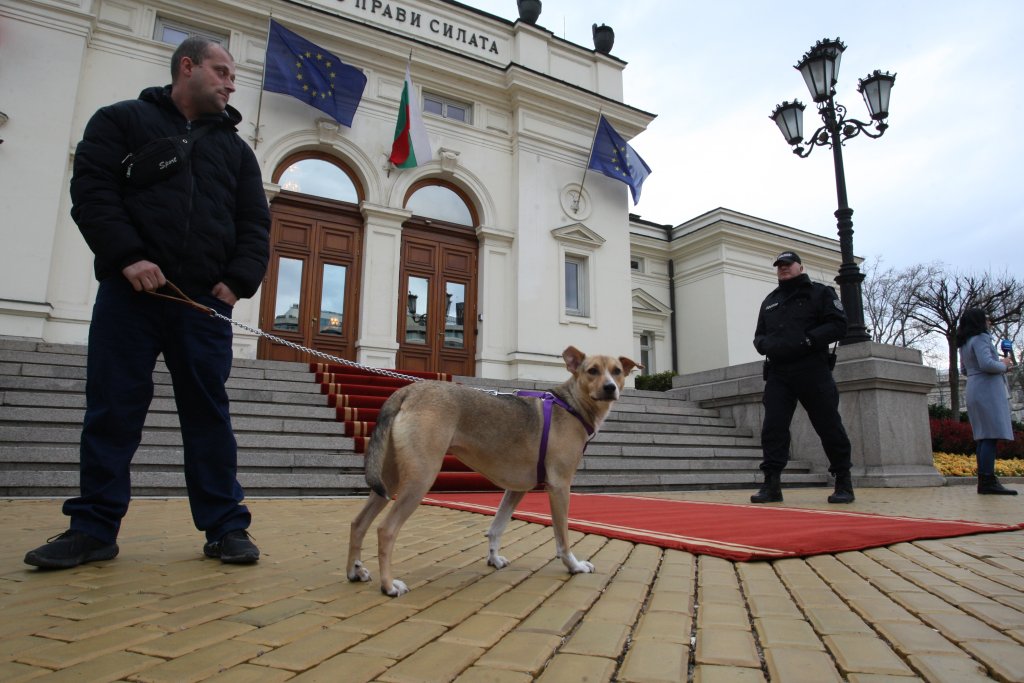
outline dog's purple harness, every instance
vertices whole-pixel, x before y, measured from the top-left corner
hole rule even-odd
[[[546,479],[546,459],[547,445],[553,409],[553,405],[557,405],[578,419],[587,432],[588,436],[593,436],[594,430],[571,406],[562,399],[550,392],[520,390],[515,392],[516,397],[539,398],[543,400],[543,415],[544,419],[537,468],[537,475],[538,485],[544,484]],[[584,451],[586,446],[585,442]]]

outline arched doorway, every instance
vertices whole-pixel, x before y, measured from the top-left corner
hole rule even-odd
[[[405,207],[413,212],[413,217],[403,224],[398,312],[399,348],[396,363],[399,368],[468,376],[474,375],[477,328],[477,265],[478,243],[474,227],[479,223],[474,207],[462,190],[453,184],[429,178],[413,185],[406,196]]]
[[[274,173],[273,180],[283,188],[271,203],[271,257],[261,303],[260,327],[291,342],[347,359],[353,359],[358,331],[359,277],[363,222],[358,206],[362,193],[354,175],[337,160],[318,152],[303,152],[287,158]],[[257,352],[258,358],[290,361],[307,360],[306,354],[261,338]]]

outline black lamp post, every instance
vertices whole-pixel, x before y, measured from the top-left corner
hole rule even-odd
[[[876,132],[871,131],[871,124],[848,118],[846,107],[836,103],[834,97],[841,56],[846,47],[837,37],[836,41],[825,38],[809,50],[795,67],[801,72],[824,124],[804,142],[802,124],[804,105],[798,101],[784,102],[776,107],[771,116],[789,144],[794,146],[793,152],[802,158],[809,156],[815,146],[830,146],[833,152],[838,202],[836,214],[842,261],[836,281],[840,286],[840,297],[847,314],[849,324],[846,338],[841,343],[845,345],[870,340],[864,321],[861,284],[864,278],[855,260],[853,249],[852,209],[848,205],[842,150],[845,141],[862,133],[872,138],[880,138],[886,129],[891,89],[896,75],[876,70],[858,82],[858,90],[863,96]]]

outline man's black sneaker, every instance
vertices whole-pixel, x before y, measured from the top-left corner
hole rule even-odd
[[[116,543],[108,544],[83,532],[75,530],[69,530],[49,539],[47,543],[27,553],[24,559],[26,564],[45,569],[62,569],[71,568],[84,563],[114,559],[120,550]]]
[[[232,564],[249,564],[256,563],[260,556],[260,551],[252,541],[250,536],[246,530],[241,529],[228,532],[217,541],[212,541],[205,544],[203,550],[205,556],[212,558],[219,558],[223,563]]]

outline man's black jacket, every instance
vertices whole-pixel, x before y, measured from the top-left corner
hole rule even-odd
[[[269,213],[260,170],[253,152],[235,132],[242,116],[230,105],[224,113],[196,119],[191,126],[218,126],[195,144],[189,164],[172,177],[145,188],[133,188],[121,182],[121,160],[154,139],[187,134],[190,125],[171,100],[170,86],[146,88],[136,100],[127,100],[99,109],[87,124],[83,138],[76,149],[71,187],[72,208],[71,214],[95,256],[95,275],[101,280],[121,273],[123,267],[144,259],[157,263],[166,277],[190,294],[208,293],[217,282],[224,282],[240,298],[252,297],[262,281],[269,257]]]
[[[765,298],[760,309],[753,343],[758,352],[766,356],[771,364],[786,364],[812,357],[819,357],[827,363],[828,346],[846,336],[847,320],[844,309],[833,288],[817,283],[813,283],[805,273],[792,279],[783,282]]]

